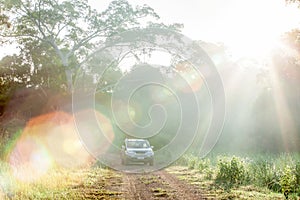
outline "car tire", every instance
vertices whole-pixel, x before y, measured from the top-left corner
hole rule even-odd
[[[123,161],[124,165],[128,165],[128,162],[125,158]]]

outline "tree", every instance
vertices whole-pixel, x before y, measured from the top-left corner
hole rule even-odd
[[[286,0],[287,3],[300,3],[300,0]]]
[[[2,13],[2,11],[0,8],[0,25],[6,25],[7,28],[10,28],[11,25],[8,19],[8,16]]]
[[[0,113],[2,114],[4,110],[4,108],[8,102],[8,101],[16,89],[19,88],[25,87],[28,83],[30,74],[30,65],[25,64],[27,63],[22,63],[22,58],[16,55],[12,55],[14,56],[7,56],[3,58],[0,62]]]
[[[3,38],[11,38],[17,41],[20,47],[28,51],[28,46],[34,46],[39,45],[43,46],[48,45],[50,50],[54,52],[59,62],[66,72],[67,76],[66,79],[70,88],[72,81],[72,76],[74,76],[77,69],[84,61],[87,56],[105,42],[106,39],[125,30],[142,28],[142,19],[158,20],[159,16],[155,13],[153,9],[146,5],[134,7],[129,4],[126,0],[115,0],[111,2],[106,10],[100,12],[90,7],[87,0],[67,0],[63,1],[57,0],[1,0],[0,2],[9,16],[12,16],[13,29],[2,31]],[[33,53],[30,52],[24,56],[29,61],[36,59]],[[169,27],[163,24],[158,24],[160,26]],[[180,27],[175,25],[175,28]]]
[[[284,38],[285,42],[289,45],[296,50],[299,55],[298,54],[298,58],[300,54],[300,30],[298,29],[294,29],[290,31],[286,33],[285,32]],[[286,2],[290,4],[294,3],[298,4],[299,9],[300,7],[300,0],[286,0]]]

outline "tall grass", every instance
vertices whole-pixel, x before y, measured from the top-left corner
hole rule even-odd
[[[254,186],[267,188],[272,191],[283,193],[287,198],[292,195],[300,196],[300,154],[282,154],[278,155],[266,154],[261,155],[257,155],[241,157],[225,155],[227,156],[218,156],[201,159],[194,155],[185,155],[186,166],[190,169],[198,169],[199,173],[204,173],[205,177],[209,179],[213,179],[216,185],[229,189],[233,187],[238,187],[241,185],[254,185]],[[207,177],[207,170],[210,174],[210,177]]]
[[[41,178],[32,182],[24,182],[13,177],[9,171],[8,166],[4,163],[0,163],[0,199],[8,200],[11,199],[21,200],[26,199],[85,199],[85,196],[90,195],[94,193],[105,196],[111,194],[105,194],[111,191],[103,189],[106,182],[105,181],[106,178],[117,177],[117,174],[111,175],[111,171],[109,170],[97,167],[93,168],[85,169],[74,169],[56,168],[51,170]]]

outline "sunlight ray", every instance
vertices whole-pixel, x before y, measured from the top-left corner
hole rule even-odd
[[[279,122],[280,131],[283,143],[286,151],[290,151],[296,147],[291,141],[296,138],[297,131],[296,129],[295,122],[291,114],[290,108],[289,108],[286,97],[283,90],[282,85],[280,82],[278,71],[277,72],[276,67],[283,67],[281,66],[276,66],[276,63],[273,58],[271,62],[270,71],[271,82],[273,91],[273,97],[277,114],[278,124]]]

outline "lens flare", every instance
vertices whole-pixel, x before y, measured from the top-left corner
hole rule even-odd
[[[187,85],[191,88],[192,92],[195,92],[200,90],[203,84],[203,79],[200,74],[190,63],[186,62],[181,62],[177,64],[175,68],[178,74],[176,75],[184,78],[184,80],[189,84],[187,84],[180,82],[176,82],[176,76],[174,77],[175,83],[176,85],[177,83],[177,88],[182,91],[185,92],[189,91],[189,89],[184,87]]]
[[[78,132],[87,149],[101,162],[114,169],[136,173],[140,172],[144,173],[164,168],[182,156],[188,149],[193,142],[198,132],[201,121],[200,113],[202,86],[205,80],[205,88],[211,101],[212,111],[210,123],[201,146],[201,157],[206,156],[216,144],[223,126],[225,117],[225,95],[222,80],[214,64],[208,55],[196,42],[177,32],[158,27],[126,31],[108,38],[104,46],[93,53],[81,67],[74,83],[74,90],[72,94],[73,103],[72,108],[73,112],[77,112],[83,108],[97,108],[97,101],[93,98],[99,90],[104,73],[112,67],[119,67],[128,72],[119,76],[113,85],[108,84],[105,90],[111,91],[110,107],[100,109],[106,111],[117,133],[113,144],[108,140],[105,132],[102,128],[98,128],[103,122],[97,119],[95,113],[90,112],[85,115],[74,115]],[[155,150],[156,159],[154,167],[140,166],[129,168],[121,165],[120,158],[121,143],[124,138],[147,138],[158,142]],[[165,51],[170,55],[166,63],[161,64],[162,59],[156,58],[159,64],[153,64],[145,59],[139,59],[144,55],[149,54],[156,49]],[[123,68],[118,62],[127,56],[130,62],[134,56],[136,61],[127,69]],[[96,150],[104,143],[103,138],[110,147],[101,157]],[[97,70],[97,80],[85,78],[90,76],[86,69]],[[182,63],[182,70],[177,65]],[[97,120],[99,125],[94,125]],[[98,62],[103,59],[106,62]],[[138,54],[132,52],[136,50]]]
[[[8,163],[0,162],[0,168],[1,166],[0,173],[0,199],[7,199],[8,196],[9,198],[12,193],[13,185],[9,171],[6,166],[7,164]]]
[[[1,186],[0,188],[0,199],[4,199],[5,197],[4,191],[3,193]]]
[[[29,182],[35,181],[47,173],[47,172],[52,166],[73,167],[90,166],[93,162],[95,160],[84,147],[76,131],[76,127],[73,119],[73,115],[63,112],[53,112],[33,118],[29,121],[24,129],[13,145],[11,145],[11,150],[8,151],[7,160],[12,171],[13,176],[20,181]]]
[[[35,138],[29,135],[25,135],[19,140],[10,155],[8,161],[11,167],[13,176],[19,180],[27,182],[31,182],[39,178],[47,172],[47,170],[51,167],[52,163],[51,159],[47,151],[43,145]]]
[[[93,109],[88,109],[80,111],[74,113],[74,118],[75,116],[78,121],[77,125],[76,123],[76,130],[85,133],[80,135],[80,139],[82,140],[85,145],[89,145],[92,148],[87,151],[96,157],[100,156],[106,152],[110,147],[112,144],[115,137],[114,131],[110,120],[103,114]],[[95,120],[88,117],[92,115],[93,115],[95,116]],[[100,134],[100,130],[102,134]]]

